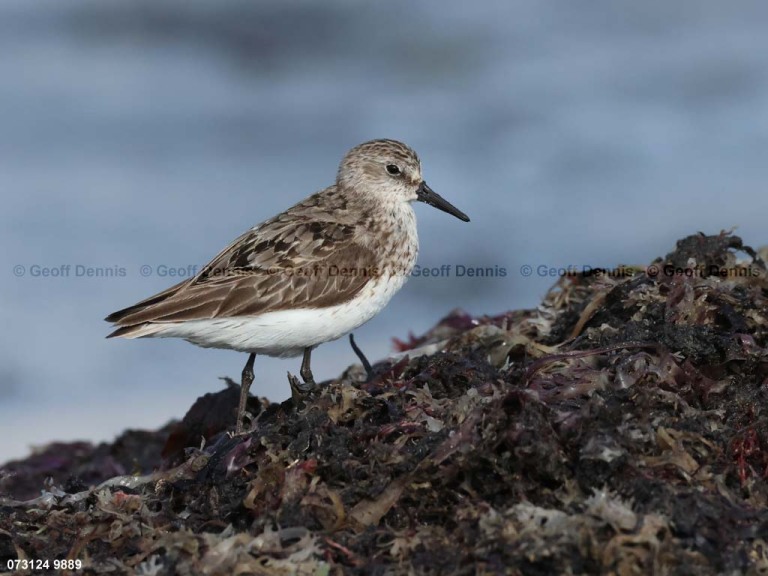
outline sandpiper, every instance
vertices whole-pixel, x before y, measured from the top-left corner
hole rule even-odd
[[[467,216],[427,186],[423,178],[419,158],[409,146],[394,140],[383,139],[366,142],[349,151],[340,164],[335,184],[312,195],[283,212],[245,232],[210,261],[198,274],[134,305],[110,314],[106,319],[118,328],[107,337],[178,337],[203,347],[230,349],[250,353],[242,374],[236,433],[241,433],[256,354],[283,357],[303,356],[300,373],[307,387],[315,385],[310,366],[311,351],[321,343],[338,339],[373,318],[405,283],[416,262],[418,251],[416,220],[411,203],[419,200],[468,222]]]

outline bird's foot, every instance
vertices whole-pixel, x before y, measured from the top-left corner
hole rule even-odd
[[[307,396],[316,386],[314,380],[312,380],[301,382],[299,378],[288,372],[288,380],[291,388],[293,403],[298,406],[302,405]]]
[[[248,435],[251,429],[252,422],[252,418],[251,414],[246,411],[239,419],[235,429],[231,434],[231,437],[243,436]]]

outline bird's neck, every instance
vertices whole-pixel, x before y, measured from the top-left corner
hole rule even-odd
[[[416,262],[418,254],[418,238],[415,213],[410,203],[402,202],[392,202],[387,204],[378,206],[376,210],[371,210],[365,226],[369,233],[368,240],[376,253],[381,255],[391,262],[395,262],[396,274],[410,274]]]

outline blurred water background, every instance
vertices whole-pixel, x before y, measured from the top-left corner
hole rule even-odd
[[[118,2],[4,0],[0,5],[0,243],[0,321],[0,461],[25,455],[31,446],[55,439],[109,439],[127,427],[156,427],[184,413],[198,395],[219,389],[218,376],[239,376],[246,355],[200,349],[175,340],[107,341],[103,316],[177,282],[159,271],[202,264],[245,229],[332,182],[339,159],[350,146],[375,137],[405,140],[420,153],[428,183],[472,217],[469,225],[423,205],[418,206],[422,267],[454,266],[447,277],[413,278],[381,315],[357,332],[358,342],[373,360],[391,352],[391,338],[424,331],[455,306],[480,314],[534,306],[555,279],[537,268],[646,262],[671,250],[677,237],[700,230],[711,233],[735,226],[749,244],[767,244],[768,181],[768,3],[703,0],[486,1],[359,2],[137,0]],[[286,370],[298,370],[299,361],[259,358],[254,389],[275,401],[287,398]],[[313,356],[315,375],[325,380],[356,361],[345,339],[322,347]],[[456,277],[458,265],[504,268],[505,277]],[[116,277],[87,277],[84,266],[124,272]],[[69,264],[68,276],[40,276],[60,269]],[[523,265],[534,267],[530,278],[520,274]]]

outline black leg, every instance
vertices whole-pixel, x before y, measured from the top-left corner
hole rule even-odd
[[[245,414],[249,390],[254,378],[253,368],[256,355],[251,353],[242,372],[241,389],[240,398],[237,415],[236,434],[240,435],[243,431],[243,421]]]
[[[361,362],[366,372],[368,381],[372,379],[373,375],[373,371],[372,367],[370,363],[358,346],[357,346],[352,333],[349,333],[349,339],[350,343],[353,350],[356,355]]]
[[[300,370],[300,374],[305,383],[299,383],[299,379],[288,372],[288,378],[292,393],[292,397],[296,406],[302,405],[307,395],[315,385],[313,375],[310,366],[312,348],[304,348],[302,364]]]
[[[315,384],[313,376],[310,365],[311,359],[311,354],[312,348],[305,348],[303,356],[303,359],[300,371],[300,374],[305,383],[312,386]]]

